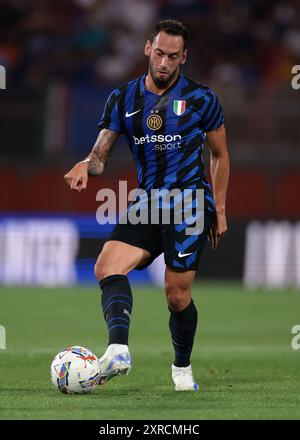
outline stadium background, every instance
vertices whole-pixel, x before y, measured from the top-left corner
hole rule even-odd
[[[0,282],[4,284],[66,284],[80,282],[93,282],[93,263],[110,228],[99,226],[94,219],[97,208],[96,193],[99,188],[117,189],[119,180],[127,180],[129,189],[136,186],[135,172],[125,138],[121,139],[112,156],[108,169],[102,178],[90,178],[88,192],[72,194],[64,184],[63,176],[70,167],[89,152],[97,135],[97,125],[106,99],[111,89],[143,73],[148,65],[142,50],[152,24],[160,19],[173,17],[184,22],[191,31],[189,58],[184,72],[199,81],[209,85],[216,91],[224,108],[231,161],[231,174],[227,205],[229,232],[216,253],[208,248],[200,265],[199,276],[204,278],[239,279],[252,286],[267,285],[274,287],[300,284],[300,270],[298,250],[300,202],[297,190],[300,186],[300,156],[299,152],[300,126],[299,92],[291,87],[292,67],[300,60],[300,7],[297,1],[235,1],[123,0],[8,1],[2,0],[0,23],[0,64],[6,68],[6,89],[0,92],[1,185],[0,256],[1,261]],[[153,278],[148,272],[133,274],[135,281],[148,281]]]

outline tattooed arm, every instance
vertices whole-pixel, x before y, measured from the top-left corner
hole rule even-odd
[[[82,191],[80,190],[86,189],[89,175],[97,176],[102,174],[106,165],[111,151],[118,137],[118,133],[108,129],[102,129],[96,141],[90,154],[82,161],[76,164],[64,177],[66,184],[73,190]]]
[[[102,174],[104,170],[113,147],[118,137],[118,133],[108,129],[103,129],[100,133],[91,152],[85,160],[88,164],[88,174],[93,176]]]

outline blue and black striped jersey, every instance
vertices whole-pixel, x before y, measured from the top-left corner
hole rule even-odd
[[[147,191],[156,188],[180,188],[194,186],[204,188],[210,193],[210,188],[206,178],[202,156],[203,143],[207,132],[216,129],[222,125],[224,121],[222,110],[217,97],[211,89],[184,76],[180,75],[175,83],[160,96],[145,89],[145,74],[112,92],[108,99],[99,125],[100,129],[106,128],[125,135],[128,139],[130,148],[136,165],[139,187]]]

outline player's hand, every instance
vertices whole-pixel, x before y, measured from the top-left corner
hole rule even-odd
[[[86,162],[79,162],[66,174],[65,174],[64,178],[66,183],[70,188],[71,190],[75,190],[79,192],[87,188],[88,176],[88,167],[90,165]]]
[[[227,230],[227,222],[225,213],[217,213],[216,221],[215,223],[210,230],[208,238],[211,243],[213,249],[216,249],[222,237],[223,237]]]

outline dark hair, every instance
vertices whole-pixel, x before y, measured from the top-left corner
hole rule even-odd
[[[154,26],[150,35],[149,40],[152,44],[156,36],[162,31],[169,35],[182,36],[184,44],[184,51],[187,47],[187,45],[189,37],[189,32],[185,26],[180,22],[172,19],[167,19],[161,21]]]

